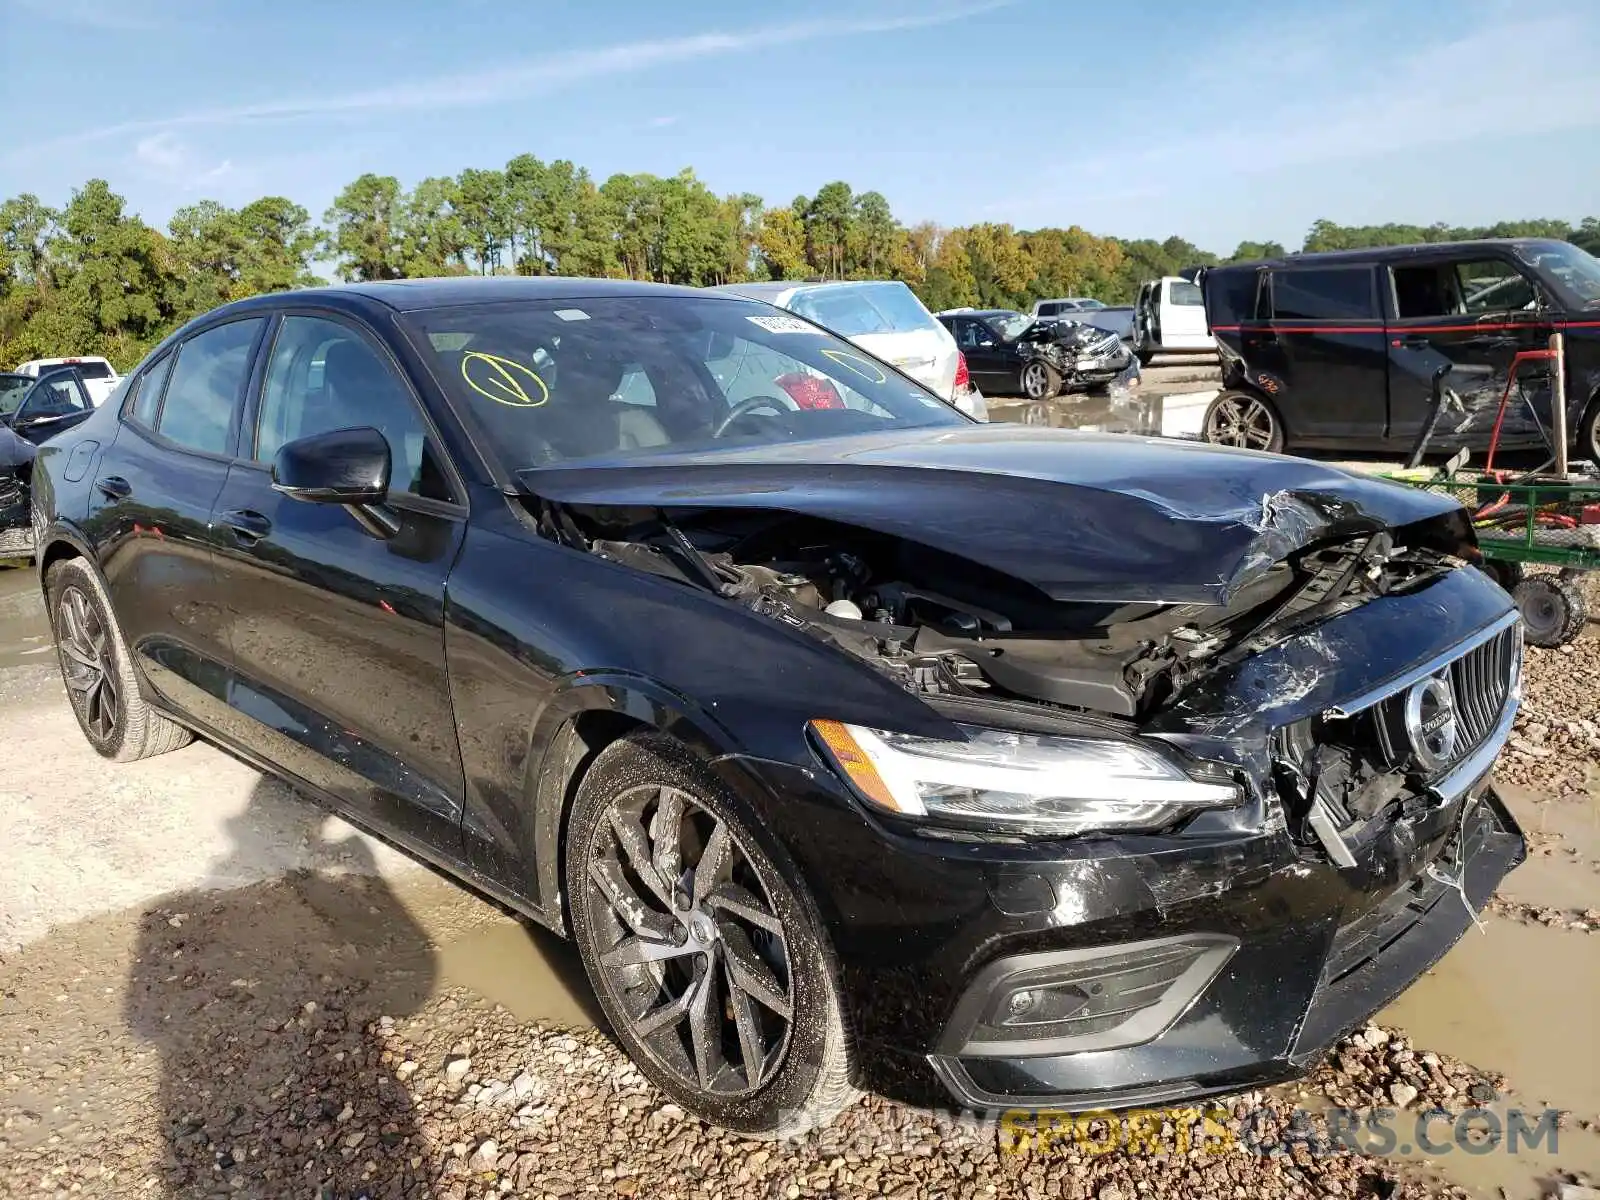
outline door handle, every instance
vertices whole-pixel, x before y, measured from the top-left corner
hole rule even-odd
[[[252,544],[268,535],[273,527],[270,519],[255,510],[230,510],[221,515],[221,523],[231,531],[237,540],[246,545]]]
[[[113,501],[125,499],[132,494],[132,486],[124,477],[114,475],[99,478],[96,482],[96,487],[104,496]]]
[[[1426,336],[1418,334],[1403,335],[1399,340],[1401,345],[1410,349],[1427,349],[1431,347],[1431,342]]]

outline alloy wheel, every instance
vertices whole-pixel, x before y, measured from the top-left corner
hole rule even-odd
[[[784,1061],[795,1011],[788,940],[771,898],[728,825],[682,789],[646,784],[617,795],[596,825],[584,904],[605,948],[598,956],[597,975],[640,1046],[663,1068],[687,1086],[724,1097],[748,1095],[770,1080]]]
[[[1042,399],[1048,389],[1048,375],[1044,366],[1037,362],[1026,364],[1023,370],[1022,377],[1022,384],[1025,395],[1030,399],[1037,400]]]
[[[85,727],[96,738],[104,742],[113,734],[121,709],[118,674],[112,653],[110,633],[95,607],[79,587],[69,586],[62,592],[59,604],[59,643],[62,653],[65,683],[79,707]]]
[[[1213,444],[1256,449],[1266,449],[1272,444],[1276,430],[1273,414],[1261,400],[1252,397],[1230,396],[1219,400],[1211,411],[1206,422],[1205,439]]]

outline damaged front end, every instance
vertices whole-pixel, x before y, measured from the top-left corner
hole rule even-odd
[[[1410,983],[1459,937],[1524,850],[1520,833],[1487,781],[1520,696],[1520,629],[1506,595],[1476,569],[1472,532],[1459,507],[1304,462],[1144,442],[992,429],[943,436],[912,451],[889,442],[848,445],[805,467],[780,450],[620,467],[524,472],[525,507],[549,538],[705,592],[838,649],[926,703],[963,742],[813,721],[816,743],[861,804],[825,835],[820,803],[794,806],[811,822],[792,842],[803,863],[812,842],[832,848],[807,871],[828,877],[841,911],[880,914],[833,930],[863,1038],[917,1051],[961,1104],[1089,1108],[1189,1098],[1291,1076]],[[1060,791],[1030,793],[1022,772],[1054,764]],[[897,955],[884,956],[884,913],[906,914]],[[864,820],[870,859],[836,861]],[[1008,442],[1009,473],[988,469],[986,446]],[[1098,451],[1061,469],[1066,441]],[[818,784],[786,774],[775,789],[799,794]]]
[[[34,532],[32,523],[30,482],[34,449],[31,444],[17,437],[7,428],[0,426],[0,559],[29,557],[34,551]]]
[[[1053,324],[1053,339],[1068,367],[1063,386],[1069,390],[1078,387],[1099,387],[1112,381],[1128,367],[1132,357],[1131,351],[1117,334],[1085,323],[1063,320]]]

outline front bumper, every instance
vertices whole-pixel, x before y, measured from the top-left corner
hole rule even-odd
[[[1062,1053],[1020,1053],[1014,1044],[996,1055],[972,1040],[959,1045],[965,1030],[953,1024],[928,1062],[957,1104],[972,1108],[1048,1108],[1080,1111],[1176,1102],[1273,1083],[1300,1074],[1346,1034],[1400,994],[1462,936],[1505,874],[1525,857],[1524,842],[1514,821],[1491,789],[1481,792],[1441,853],[1448,866],[1419,874],[1353,915],[1320,913],[1240,931],[1223,966],[1193,991],[1178,990],[1155,1016],[1164,1027],[1154,1038],[1119,1048]],[[992,964],[974,985],[1005,989],[1003,964]],[[1215,939],[1216,916],[1202,923],[1183,922],[1191,936]],[[1238,916],[1253,899],[1240,896]],[[984,1001],[962,997],[969,1010]]]

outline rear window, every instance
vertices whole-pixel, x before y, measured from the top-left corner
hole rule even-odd
[[[1373,286],[1373,273],[1370,267],[1308,269],[1275,272],[1273,276],[1273,315],[1275,319],[1312,320],[1375,318],[1378,314]]]
[[[1168,301],[1173,306],[1203,306],[1203,297],[1200,289],[1196,284],[1186,281],[1175,281],[1170,286]]]
[[[1258,270],[1252,269],[1219,269],[1211,271],[1205,276],[1204,289],[1208,320],[1213,325],[1235,325],[1254,315],[1258,282]]]
[[[899,283],[874,283],[850,286],[821,288],[797,293],[787,305],[791,310],[845,337],[867,334],[914,331],[934,327],[937,323],[906,286]]]
[[[82,378],[86,380],[111,378],[113,374],[108,363],[101,361],[81,361],[74,364]]]

